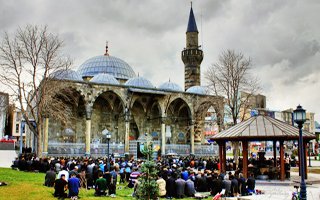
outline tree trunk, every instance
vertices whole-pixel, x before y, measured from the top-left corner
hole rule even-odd
[[[42,157],[43,144],[42,137],[42,128],[41,130],[42,125],[43,124],[39,123],[37,129],[38,132],[37,137],[38,137],[37,142],[37,153],[38,157]]]
[[[240,153],[239,148],[239,142],[237,141],[233,141],[232,143],[233,151],[233,155],[236,167],[236,169],[238,168],[239,160],[239,151]]]

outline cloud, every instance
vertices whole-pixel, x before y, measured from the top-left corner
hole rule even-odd
[[[1,30],[14,31],[17,27],[29,24],[48,25],[51,31],[58,33],[65,43],[65,53],[74,58],[74,64],[75,68],[91,57],[103,54],[106,39],[110,45],[110,54],[118,57],[129,63],[137,73],[150,79],[155,86],[170,79],[183,87],[184,79],[184,66],[181,60],[181,51],[185,46],[185,36],[190,6],[190,1],[182,0],[165,0],[161,1],[151,0],[129,0],[117,1],[105,0],[87,1],[83,0],[55,1],[45,1],[41,0],[29,1],[25,0],[11,1],[0,0],[0,22]],[[282,1],[273,0],[265,1],[244,0],[240,2],[236,0],[221,1],[217,0],[195,0],[193,6],[199,31],[200,41],[204,51],[204,58],[201,70],[203,74],[211,64],[217,62],[218,56],[223,50],[232,49],[239,51],[252,58],[254,66],[253,73],[260,78],[263,88],[263,92],[267,97],[267,106],[271,109],[284,109],[295,106],[300,103],[310,111],[320,113],[320,108],[318,104],[320,97],[315,92],[319,87],[320,39],[320,28],[318,24],[320,5],[319,1],[314,0],[298,1],[300,0]]]

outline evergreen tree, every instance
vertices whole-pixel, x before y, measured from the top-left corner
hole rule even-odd
[[[157,169],[156,163],[153,161],[152,157],[153,151],[152,144],[147,138],[147,141],[142,152],[147,158],[143,165],[141,170],[142,174],[138,179],[139,183],[137,194],[137,199],[145,199],[143,200],[157,199],[159,191],[158,192],[159,189],[157,183],[156,184],[158,170]]]

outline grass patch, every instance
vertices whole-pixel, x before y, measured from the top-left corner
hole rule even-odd
[[[6,168],[0,168],[0,181],[9,184],[6,186],[0,186],[0,200],[4,199],[17,200],[34,200],[47,199],[57,199],[52,196],[55,189],[43,186],[45,174],[41,173],[23,172],[10,169]],[[126,188],[124,184],[119,184],[121,185],[117,185],[117,198],[107,198],[109,199],[130,200],[136,198],[130,197],[134,189]],[[87,200],[94,199],[96,200],[101,199],[106,199],[101,197],[95,197],[93,189],[89,190],[81,189],[79,195],[83,199],[89,199]],[[189,199],[190,200],[192,198],[185,198],[186,200]],[[123,189],[118,189],[120,187]]]

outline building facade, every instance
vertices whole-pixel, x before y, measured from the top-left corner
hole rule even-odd
[[[216,114],[216,122],[219,127],[223,124],[224,106],[223,97],[209,95],[205,87],[200,85],[200,65],[204,55],[198,44],[198,32],[192,8],[191,7],[186,36],[186,47],[182,52],[182,59],[185,66],[185,90],[173,82],[166,82],[156,87],[148,79],[136,75],[132,67],[123,60],[109,54],[107,45],[105,54],[87,60],[75,71],[69,70],[54,75],[55,81],[64,81],[66,88],[72,89],[72,93],[78,102],[68,105],[68,109],[72,110],[74,117],[68,121],[59,121],[49,116],[44,119],[44,145],[43,150],[45,154],[54,155],[68,154],[105,155],[108,140],[105,133],[111,133],[111,153],[130,153],[138,156],[140,143],[144,140],[146,134],[151,136],[156,149],[163,155],[170,152],[182,154],[195,153],[205,155],[207,150],[209,155],[214,154],[206,144],[204,124],[208,109],[213,109]]]
[[[8,124],[8,117],[9,99],[9,95],[6,93],[0,92],[0,139],[2,138],[6,135],[5,130],[6,132],[6,127]]]

